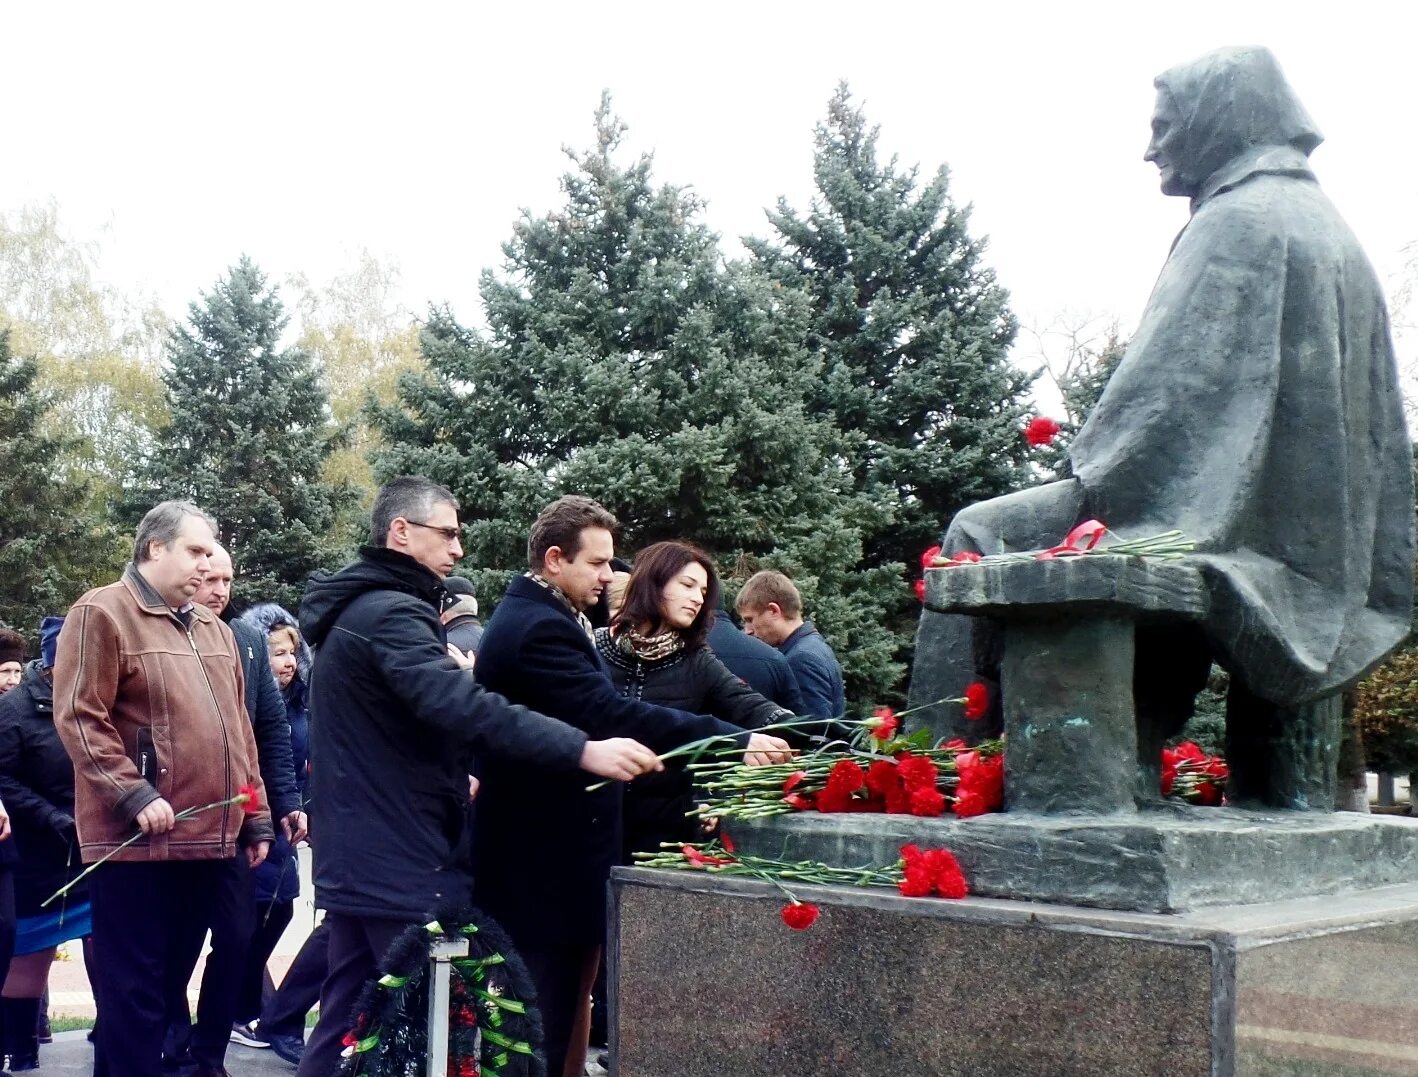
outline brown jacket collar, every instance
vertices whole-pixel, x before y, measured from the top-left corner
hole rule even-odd
[[[174,611],[146,578],[142,574],[135,562],[129,562],[124,571],[122,581],[138,603],[146,612],[157,615],[174,616]],[[200,621],[207,622],[216,618],[206,606],[189,602],[187,609]]]

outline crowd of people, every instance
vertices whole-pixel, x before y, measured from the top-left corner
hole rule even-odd
[[[97,1077],[224,1074],[229,1042],[271,1049],[308,1077],[335,1072],[356,998],[398,933],[452,901],[475,903],[509,932],[536,985],[549,1075],[583,1077],[591,1042],[604,1043],[602,954],[609,868],[664,843],[699,839],[714,825],[693,815],[694,789],[688,773],[657,756],[704,736],[732,738],[750,765],[785,760],[790,742],[756,730],[802,715],[833,721],[845,712],[841,670],[786,575],[761,571],[746,582],[736,600],[742,631],[728,614],[712,558],[688,541],[656,542],[627,562],[615,557],[616,518],[592,499],[568,494],[548,506],[530,527],[527,572],[514,578],[486,626],[471,581],[453,574],[462,553],[456,497],[426,478],[402,477],[382,486],[372,506],[370,540],[350,566],[309,579],[298,614],[259,600],[232,617],[235,568],[210,516],[189,502],[165,501],[143,517],[122,579],[84,594],[65,615],[44,618],[34,661],[19,633],[0,629],[0,956],[9,962],[0,999],[0,1049],[11,1071],[34,1069],[47,1028],[48,973],[59,945],[81,938],[98,1014],[92,1036]],[[299,896],[298,845],[310,840],[317,907],[324,913],[277,987],[266,968]],[[193,1021],[186,993],[208,934],[210,944]],[[320,1018],[306,1043],[306,1015],[318,1006]],[[610,780],[592,791],[586,773]]]

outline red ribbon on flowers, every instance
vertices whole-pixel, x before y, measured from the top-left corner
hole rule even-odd
[[[1093,549],[1107,531],[1107,526],[1097,519],[1090,519],[1079,524],[1069,532],[1062,543],[1037,554],[1035,559],[1046,560],[1062,556],[1077,556]]]

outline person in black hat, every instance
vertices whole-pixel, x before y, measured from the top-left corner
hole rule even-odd
[[[483,633],[475,585],[468,579],[458,576],[450,576],[443,579],[444,596],[441,601],[440,619],[445,628],[448,644],[455,647],[465,655],[475,655]]]
[[[25,640],[20,634],[9,628],[0,628],[0,696],[19,685],[23,677],[26,649]]]

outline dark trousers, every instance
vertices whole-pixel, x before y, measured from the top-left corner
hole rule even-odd
[[[188,960],[194,934],[199,940],[206,928],[208,910],[218,901],[229,871],[228,861],[107,862],[92,873],[90,890],[93,912],[94,985],[98,1007],[94,1077],[160,1077],[163,1039],[167,1024],[167,1001],[175,990],[184,990],[192,967]]]
[[[266,965],[281,936],[293,917],[293,901],[260,903],[256,905],[255,929],[248,947],[245,961],[238,985],[234,1023],[249,1023],[257,1019],[261,1011],[267,972]]]
[[[195,930],[188,934],[181,954],[185,974],[169,983],[167,1001],[168,1021],[177,1033],[188,1021],[186,986],[200,956],[205,933],[211,931],[211,948],[201,981],[196,1024],[191,1033],[189,1049],[194,1060],[216,1067],[222,1066],[229,1043],[231,1029],[237,1015],[242,975],[256,924],[254,875],[244,850],[231,859],[217,864],[218,884]],[[173,1038],[179,1055],[181,1044],[176,1033]]]
[[[276,991],[267,999],[261,1010],[259,1024],[261,1031],[275,1035],[295,1035],[303,1037],[306,1017],[320,999],[320,992],[329,968],[329,921],[326,917],[306,939]]]
[[[548,1077],[561,1077],[571,1042],[571,1037],[591,985],[587,980],[588,963],[599,953],[599,944],[539,945],[527,939],[516,942],[517,949],[535,984],[542,1023]],[[586,1035],[584,1024],[579,1034]]]
[[[338,1067],[345,1033],[350,1029],[353,1010],[366,983],[377,975],[379,964],[392,943],[410,925],[410,921],[361,917],[330,912],[323,922],[329,928],[328,970],[320,992],[320,1017],[308,1043],[297,1071],[297,1077],[330,1077]]]

